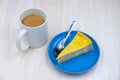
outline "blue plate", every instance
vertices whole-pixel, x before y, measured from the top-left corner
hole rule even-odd
[[[84,34],[89,37],[92,41],[92,50],[85,54],[83,54],[77,57],[63,63],[59,64],[57,63],[56,56],[54,54],[54,50],[55,48],[62,39],[65,38],[65,37],[67,33],[68,32],[63,32],[59,34],[53,38],[48,47],[48,54],[51,61],[58,69],[64,72],[70,73],[74,73],[74,74],[78,73],[82,73],[87,71],[91,69],[97,62],[99,58],[100,54],[99,48],[95,40],[90,36],[85,33]],[[72,31],[70,36],[65,44],[66,47],[71,41],[74,37],[78,31]]]

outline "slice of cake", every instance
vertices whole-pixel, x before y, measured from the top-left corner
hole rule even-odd
[[[80,32],[77,32],[75,36],[71,42],[62,50],[56,59],[57,59],[59,64],[63,62],[67,61],[80,55],[84,53],[86,53],[91,50],[92,46],[92,42],[87,36]]]

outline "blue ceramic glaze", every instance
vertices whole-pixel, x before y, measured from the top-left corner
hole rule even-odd
[[[52,39],[48,47],[48,54],[51,61],[54,65],[56,67],[60,70],[64,72],[76,74],[77,73],[81,73],[85,72],[89,70],[94,66],[95,66],[98,61],[100,54],[99,47],[95,40],[90,36],[88,34],[81,32],[84,34],[89,37],[92,41],[92,47],[91,51],[87,52],[89,53],[83,54],[77,57],[63,63],[59,64],[57,63],[56,56],[54,54],[54,50],[55,48],[62,39],[66,36],[67,32],[63,32],[59,34]],[[72,31],[70,36],[65,44],[66,47],[71,41],[74,37],[78,31]]]

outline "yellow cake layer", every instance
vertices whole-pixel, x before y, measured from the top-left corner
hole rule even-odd
[[[67,45],[65,49],[64,48],[58,56],[57,59],[59,59],[69,54],[71,54],[86,47],[89,45],[90,46],[92,46],[92,42],[87,36],[80,32],[77,32],[77,33],[72,41]]]

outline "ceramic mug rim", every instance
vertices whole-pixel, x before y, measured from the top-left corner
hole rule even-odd
[[[45,25],[47,22],[48,19],[47,19],[47,16],[46,13],[43,10],[40,10],[40,9],[29,9],[22,12],[19,18],[19,23],[20,23],[20,25],[22,25],[22,27],[27,28],[27,29],[36,29],[36,28],[39,28]],[[22,21],[23,19],[22,19],[22,16],[24,16],[25,13],[27,13],[28,11],[31,11],[32,12],[32,11],[38,11],[38,12],[41,12],[41,13],[37,13],[43,16],[45,20],[44,23],[38,26],[35,26],[35,27],[30,27],[23,24]],[[41,13],[43,13],[41,14]],[[27,16],[27,15],[25,17]]]

